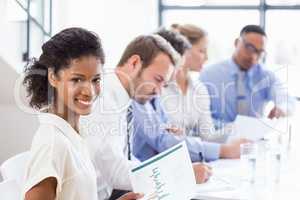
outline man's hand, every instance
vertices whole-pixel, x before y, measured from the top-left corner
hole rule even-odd
[[[280,108],[276,107],[274,107],[270,112],[268,116],[268,118],[272,119],[275,118],[285,117],[286,115]]]
[[[212,174],[212,170],[211,167],[208,166],[204,164],[200,163],[193,163],[193,167],[196,180],[197,184],[200,184],[206,182]]]
[[[242,138],[243,139],[238,139],[226,144],[221,145],[220,154],[220,158],[226,158],[231,159],[240,158],[240,145],[246,143],[253,143],[251,142],[253,141]]]
[[[134,200],[141,199],[144,195],[137,193],[130,192],[117,199],[118,200]]]

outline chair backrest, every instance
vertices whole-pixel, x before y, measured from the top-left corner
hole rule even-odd
[[[8,180],[4,180],[3,182],[0,182],[0,195],[1,200],[20,200],[21,198],[21,189],[20,187],[15,180],[11,180],[12,179]]]
[[[15,156],[10,158],[4,162],[0,168],[0,170],[3,180],[15,180],[18,185],[21,186],[23,185],[24,175],[25,177],[25,171],[27,167],[28,162],[30,153],[29,152],[24,152]]]

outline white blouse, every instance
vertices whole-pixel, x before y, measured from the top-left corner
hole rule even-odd
[[[56,200],[68,200],[72,199],[77,200],[97,200],[97,192],[96,173],[84,141],[80,135],[63,119],[56,115],[48,113],[41,113],[39,116],[40,125],[34,137],[30,152],[31,153],[28,167],[25,176],[25,184],[23,190],[23,200],[25,196],[25,193],[38,183],[47,178],[52,177],[56,178],[57,182],[56,196]]]
[[[176,81],[171,82],[167,87],[162,90],[161,103],[167,115],[170,124],[174,125],[183,129],[186,135],[191,136],[200,136],[204,140],[209,141],[220,142],[224,142],[227,137],[223,130],[217,131],[215,129],[210,109],[210,97],[207,89],[205,85],[199,80],[192,80],[190,74],[188,80],[188,85],[186,94],[183,93]]]

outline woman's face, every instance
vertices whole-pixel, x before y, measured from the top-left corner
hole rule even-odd
[[[100,92],[100,78],[101,62],[97,57],[93,56],[84,56],[77,59],[72,60],[69,67],[65,69],[59,71],[54,86],[56,90],[56,105],[59,113],[70,114],[82,115],[86,115],[91,112],[92,104]]]
[[[187,51],[185,57],[186,55],[186,61],[185,66],[187,66],[190,70],[199,72],[203,68],[203,64],[207,61],[208,57],[207,56],[207,46],[208,42],[206,36],[199,40],[199,41],[192,45],[192,48],[188,50]]]

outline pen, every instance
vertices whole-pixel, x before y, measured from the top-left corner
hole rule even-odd
[[[204,157],[202,152],[199,152],[199,161],[202,163],[204,163]]]

